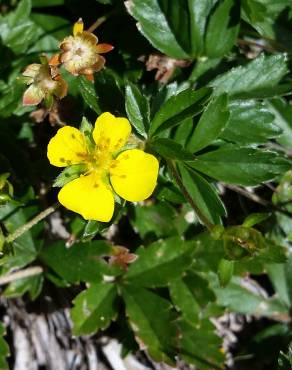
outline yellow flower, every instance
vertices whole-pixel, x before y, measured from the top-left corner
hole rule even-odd
[[[60,99],[67,95],[67,84],[61,77],[57,68],[49,65],[46,56],[41,57],[42,64],[33,63],[27,66],[23,73],[23,79],[27,85],[30,85],[25,92],[23,96],[23,105],[37,105],[44,99],[51,103],[52,103],[54,98],[56,97]]]
[[[76,164],[84,164],[86,168],[85,172],[78,178],[68,183],[59,191],[58,198],[61,204],[67,208],[82,215],[84,219],[106,222],[111,220],[114,210],[114,192],[127,201],[141,201],[148,198],[152,193],[156,185],[159,167],[158,160],[152,155],[138,149],[126,149],[125,146],[131,133],[131,126],[127,118],[119,118],[107,112],[97,118],[92,134],[93,144],[89,142],[83,133],[74,127],[66,126],[59,129],[57,133],[49,142],[47,155],[50,162],[53,166],[64,167]]]
[[[51,59],[50,63],[54,65],[61,63],[64,65],[65,69],[75,76],[81,75],[85,75],[89,80],[93,80],[93,73],[103,69],[106,60],[99,54],[110,52],[113,48],[113,46],[106,44],[98,44],[98,39],[94,34],[84,30],[84,25],[82,19],[81,19],[73,25],[73,36],[66,37],[60,44],[61,53],[55,56]]]

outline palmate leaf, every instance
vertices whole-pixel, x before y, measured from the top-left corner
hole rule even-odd
[[[196,0],[180,0],[176,1],[168,0],[147,0],[142,2],[137,0],[128,3],[128,10],[138,22],[138,28],[143,35],[159,50],[169,56],[176,58],[183,58],[196,57],[202,55],[206,55],[211,57],[218,56],[222,56],[230,50],[234,44],[238,32],[239,10],[239,5],[235,9],[236,2],[233,0],[221,0],[223,1],[209,0],[204,1]]]
[[[158,153],[158,154],[167,159],[188,160],[193,160],[194,156],[188,151],[184,149],[182,145],[178,143],[174,140],[166,138],[158,138],[151,141],[151,148]]]
[[[205,319],[200,321],[200,323],[196,325],[196,329],[184,320],[178,321],[179,335],[179,356],[189,363],[196,365],[199,369],[206,370],[222,369],[225,358],[222,349],[222,339],[216,334],[214,325],[207,319]]]
[[[210,86],[214,88],[214,92],[216,95],[220,95],[225,92],[231,95],[235,95],[239,97],[244,97],[257,98],[262,96],[265,97],[266,89],[273,87],[275,87],[288,72],[286,61],[286,56],[283,54],[268,56],[262,55],[246,65],[233,68],[224,74],[217,77],[210,83]]]
[[[230,117],[227,126],[220,136],[222,138],[228,141],[245,145],[250,144],[261,144],[266,142],[272,138],[281,138],[281,128],[283,128],[278,122],[276,117],[268,104],[254,100],[235,100],[229,103]]]
[[[116,303],[117,293],[116,284],[100,282],[98,283],[94,283],[86,290],[80,293],[73,301],[74,306],[71,311],[71,316],[73,323],[73,332],[75,335],[90,334],[95,332],[101,329],[105,329],[116,316],[118,312]]]
[[[150,291],[139,286],[131,285],[123,285],[121,288],[122,296],[126,305],[126,312],[135,335],[137,341],[142,349],[146,347],[150,355],[157,361],[161,361],[169,363],[173,365],[173,359],[175,354],[174,350],[176,333],[176,328],[174,324],[175,317],[170,303],[169,301]]]
[[[192,256],[195,250],[195,243],[192,241],[185,241],[179,237],[172,237],[154,243],[146,248],[140,247],[135,253],[139,258],[130,266],[128,271],[125,275],[125,279],[128,281],[135,282],[135,284],[148,287],[161,286],[167,285],[170,280],[179,277],[183,272],[192,262]]]
[[[283,99],[279,98],[274,98],[269,101],[268,106],[270,111],[275,117],[275,123],[283,130],[282,135],[278,136],[277,142],[284,146],[288,148],[292,148],[292,106],[291,102],[287,102]]]
[[[228,123],[229,117],[230,116],[227,104],[228,104],[228,98],[226,94],[223,94],[212,100],[208,105],[206,109],[202,115],[196,127],[187,144],[188,150],[194,153],[206,147],[212,143],[221,133],[225,128]]]
[[[230,282],[226,287],[222,288],[217,285],[218,283],[216,278],[212,284],[213,288],[219,304],[233,311],[245,314],[251,314],[270,317],[275,317],[288,314],[288,309],[284,303],[276,296],[267,298],[266,296],[262,294],[262,290],[257,288],[257,283],[250,279],[247,281],[238,277],[233,277]]]
[[[87,80],[84,76],[80,76],[79,79],[79,90],[84,101],[95,113],[100,114],[102,112],[98,102],[99,100],[94,85],[92,82]]]
[[[217,58],[226,54],[232,47],[235,43],[239,30],[240,8],[239,4],[233,0],[225,0],[223,1],[219,1],[217,6],[210,18],[207,29],[206,33],[205,50],[207,56],[211,58]]]
[[[125,105],[127,115],[131,123],[134,127],[138,134],[147,139],[147,132],[149,127],[150,121],[150,110],[149,103],[146,97],[142,95],[138,87],[133,84],[129,84],[126,86]]]
[[[41,256],[42,261],[67,282],[74,283],[82,281],[91,282],[101,281],[101,275],[107,271],[107,265],[101,258],[102,256],[111,254],[111,246],[105,241],[100,240],[86,243],[77,243],[68,249],[64,242],[60,241],[52,244],[42,251]]]
[[[0,28],[1,38],[4,45],[11,49],[14,53],[19,54],[24,52],[27,50],[28,46],[32,44],[38,37],[36,33],[37,27],[29,18],[31,10],[31,0],[21,0],[18,5],[14,12],[12,12],[5,16],[0,16]]]
[[[144,238],[151,237],[155,236],[158,237],[179,235],[179,230],[176,226],[175,222],[177,218],[177,213],[174,207],[172,207],[168,202],[162,201],[155,204],[135,207],[134,212],[135,212],[134,217],[130,219],[130,221],[134,228],[138,231],[140,236]]]
[[[177,310],[181,312],[182,318],[190,324],[196,327],[199,321],[201,314],[202,309],[208,305],[211,302],[215,300],[215,296],[213,292],[209,287],[209,283],[204,276],[195,272],[190,270],[185,272],[184,276],[174,280],[170,281],[169,285],[170,295],[173,302]]]
[[[211,93],[211,89],[207,88],[202,88],[198,90],[188,89],[182,91],[176,95],[171,96],[162,106],[155,115],[152,121],[150,126],[149,135],[152,136],[172,127],[183,121],[188,118],[194,117],[194,116],[202,111],[204,105],[209,98]]]
[[[191,162],[186,162],[189,166],[203,173],[220,181],[233,184],[246,185],[257,185],[265,181],[271,180],[290,169],[292,165],[291,162],[275,152],[256,149],[233,146],[227,146],[210,152],[197,156],[196,160]]]
[[[225,207],[217,193],[216,189],[206,180],[200,175],[196,172],[180,163],[179,167],[179,171],[181,175],[183,183],[193,200],[207,219],[212,223],[217,224],[221,223],[221,217],[226,215],[226,211]]]

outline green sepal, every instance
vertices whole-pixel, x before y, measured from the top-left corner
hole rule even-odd
[[[78,165],[73,165],[65,168],[58,176],[55,180],[53,184],[53,187],[61,187],[65,185],[73,180],[77,178],[83,173],[86,171],[86,165],[84,164],[76,164]]]

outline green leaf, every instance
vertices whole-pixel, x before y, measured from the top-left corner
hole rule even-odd
[[[169,56],[176,58],[187,58],[189,53],[184,50],[184,46],[190,49],[190,44],[188,24],[188,12],[186,2],[179,0],[179,3],[175,3],[171,0],[167,0],[163,2],[159,2],[158,0],[149,0],[139,1],[140,0],[129,3],[128,9],[131,14],[138,22],[138,29],[151,43],[156,48]],[[182,41],[184,45],[180,45]]]
[[[285,99],[276,98],[271,100],[268,104],[268,106],[271,112],[275,117],[275,123],[283,130],[282,134],[277,138],[277,142],[286,147],[292,149],[292,104],[283,100]]]
[[[181,144],[178,143],[171,139],[163,138],[159,138],[152,140],[150,143],[151,148],[163,157],[168,159],[187,160],[193,160],[194,156],[189,152],[183,148]]]
[[[201,176],[193,170],[182,165],[179,165],[179,170],[182,177],[183,184],[188,191],[193,200],[207,219],[212,223],[216,224],[221,223],[221,217],[226,215],[226,210],[220,198],[217,193],[215,188],[210,184]]]
[[[21,102],[22,95],[24,91],[24,87],[23,85],[18,82],[20,81],[15,80],[10,83],[10,84],[5,86],[5,87],[2,92],[1,90],[0,105],[0,116],[3,117],[8,117],[12,115],[19,107],[22,103]]]
[[[194,326],[198,323],[200,311],[200,306],[197,301],[196,297],[191,287],[186,284],[182,278],[178,279],[172,280],[169,284],[170,295],[176,309],[181,312],[182,318]]]
[[[198,90],[188,89],[184,90],[176,95],[171,96],[162,106],[159,110],[155,115],[152,121],[150,126],[149,135],[152,136],[172,127],[183,121],[188,118],[192,117],[199,113],[203,110],[203,106],[209,98],[211,93],[211,89],[207,88],[202,88]]]
[[[66,167],[57,177],[54,181],[53,183],[53,187],[62,187],[66,184],[77,178],[83,173],[86,168],[87,167],[83,164],[76,164],[78,165],[74,165]]]
[[[149,286],[163,286],[168,284],[169,280],[179,277],[187,267],[191,264],[192,260],[191,257],[194,252],[195,244],[193,241],[184,241],[179,237],[174,237],[162,240],[161,240],[152,244],[146,248],[142,246],[134,253],[138,255],[138,258],[135,262],[131,264],[124,278],[130,281],[134,281],[136,285]]]
[[[65,1],[66,0],[32,0],[32,6],[35,7],[47,7],[52,6],[63,5]]]
[[[231,282],[224,288],[215,287],[214,289],[218,299],[218,303],[230,309],[230,310],[244,314],[249,314],[272,317],[276,317],[282,314],[287,314],[287,309],[278,299],[273,297],[269,298],[266,297],[261,294],[261,290],[257,289],[257,284],[250,279],[245,282],[244,280],[237,277],[233,277]]]
[[[107,264],[100,258],[104,255],[109,255],[111,252],[111,246],[105,241],[100,240],[87,243],[77,243],[68,248],[63,241],[60,241],[52,244],[43,250],[41,254],[41,258],[44,262],[47,265],[61,277],[68,282],[75,283],[82,281],[95,282],[100,280],[103,273],[107,272]]]
[[[224,130],[228,122],[229,117],[229,113],[227,105],[228,101],[228,98],[226,94],[222,94],[224,95],[219,96],[213,100],[209,103],[206,109],[203,113],[193,133],[188,142],[187,147],[192,153],[194,153],[206,147],[212,143]]]
[[[187,162],[191,167],[202,172],[207,175],[216,179],[227,183],[243,185],[257,185],[262,182],[274,179],[278,175],[282,174],[291,168],[291,163],[283,157],[272,151],[266,151],[249,148],[244,148],[229,146],[227,146],[211,152],[198,156],[195,161]]]
[[[79,77],[79,86],[80,92],[84,101],[94,112],[98,114],[98,115],[102,113],[101,109],[98,102],[99,100],[95,90],[94,85],[91,81],[88,81],[84,76],[80,76],[82,77]]]
[[[249,228],[254,226],[264,221],[271,216],[271,213],[252,213],[246,217],[242,225],[243,226]]]
[[[237,67],[234,68],[224,74],[217,77],[209,85],[214,88],[214,92],[216,95],[220,95],[225,92],[230,94],[239,96],[243,93],[248,93],[251,95],[267,88],[276,86],[280,81],[288,72],[286,61],[286,56],[283,54],[268,56],[262,55],[246,65]]]
[[[107,328],[111,321],[114,320],[118,313],[116,304],[117,296],[116,285],[109,283],[100,282],[92,284],[87,290],[80,293],[73,301],[74,306],[71,310],[71,318],[73,322],[73,331],[74,335],[85,335],[92,334],[98,331],[98,330]]]
[[[128,10],[138,22],[138,29],[149,41],[156,48],[170,57],[183,59],[200,56],[204,53],[204,48],[206,28],[210,12],[217,0],[207,0],[203,1],[197,0],[179,0],[175,2],[168,0],[161,1],[157,0],[147,0],[142,2],[138,1],[128,2]],[[223,54],[231,48],[230,44],[236,36],[237,32],[237,26],[229,23],[229,12],[231,7],[228,0],[228,4],[216,10],[208,25],[208,41],[213,42],[215,32],[218,39],[221,35],[217,33],[219,27],[222,34],[220,50]],[[223,43],[228,39],[228,47]],[[220,19],[220,22],[214,20]]]
[[[138,206],[134,208],[134,218],[130,219],[132,226],[133,224],[134,229],[138,231],[140,236],[144,239],[148,236],[153,236],[153,234],[157,237],[169,236],[174,235],[178,235],[178,231],[175,226],[176,217],[177,215],[174,208],[167,202],[159,202],[158,204]]]
[[[221,286],[224,287],[229,283],[233,275],[234,269],[234,261],[227,260],[225,259],[221,259],[219,263],[218,271],[218,275],[219,281]]]
[[[0,265],[3,266],[4,271],[10,271],[11,268],[21,268],[25,266],[36,258],[37,254],[38,245],[36,235],[34,235],[34,230],[41,230],[38,226],[43,227],[39,224],[39,225],[34,227],[34,229],[29,230],[16,239],[13,243],[14,254],[10,255],[7,255],[0,260]],[[8,203],[4,206],[0,207],[0,221],[2,221],[6,229],[9,233],[13,233],[16,229],[24,225],[30,218],[36,214],[36,207],[29,207],[23,208],[18,204]]]
[[[174,324],[173,325],[174,316],[171,310],[171,305],[169,301],[150,291],[134,285],[123,285],[121,288],[123,298],[124,298],[126,306],[126,313],[129,318],[131,325],[139,344],[146,347],[149,354],[157,361],[167,362],[173,364],[169,357],[173,357],[172,351],[176,334],[176,330]]]
[[[182,358],[189,363],[196,365],[197,368],[201,370],[211,370],[223,368],[223,364],[225,359],[221,350],[222,346],[222,339],[215,333],[215,329],[212,323],[207,319],[203,320],[196,326],[196,330],[188,323],[184,321],[178,321],[179,335],[179,353]]]
[[[207,27],[205,47],[206,55],[211,58],[217,58],[223,56],[229,52],[232,48],[236,41],[239,30],[240,7],[236,0],[224,0],[219,2],[215,10],[211,15],[210,20]]]
[[[206,24],[208,20],[208,16],[211,9],[216,2],[216,0],[207,0],[203,1],[199,0],[189,0],[188,3],[189,9],[191,41],[192,49],[192,55],[197,56],[202,54],[204,49],[204,40],[205,34]]]
[[[20,279],[16,280],[9,284],[5,290],[4,289],[3,296],[4,296],[8,298],[12,298],[19,297],[25,294],[25,293],[29,293],[30,297],[31,300],[35,300],[39,295],[41,292],[43,285],[43,276],[41,273],[38,275]]]
[[[43,31],[43,33],[45,33],[49,34],[58,40],[60,40],[70,34],[72,26],[70,22],[64,18],[57,16],[50,15],[46,14],[36,13],[32,13],[31,18],[37,26],[38,25]]]
[[[5,334],[5,329],[2,323],[0,323],[0,370],[7,370],[9,369],[8,365],[6,361],[6,356],[7,358],[10,354],[9,348],[7,343],[6,342],[3,337],[6,333]]]
[[[0,32],[2,41],[4,45],[11,49],[14,53],[19,54],[24,53],[27,49],[37,38],[37,27],[29,18],[31,10],[31,0],[23,0],[18,3],[17,8],[12,12],[5,16],[0,17]]]
[[[208,281],[201,276],[191,271],[187,271],[182,278],[172,280],[169,284],[170,295],[173,302],[177,310],[181,312],[182,318],[192,325],[198,324],[200,313],[201,315],[201,309],[215,299],[214,293],[210,290]]]
[[[270,139],[277,137],[281,134],[281,129],[276,125],[278,122],[274,120],[275,116],[270,111],[266,103],[260,102],[253,100],[236,100],[229,103],[230,118],[227,126],[220,136],[222,138],[228,141],[241,144],[261,144],[266,142]]]
[[[150,110],[149,103],[146,97],[142,95],[138,87],[133,84],[129,84],[126,86],[125,105],[127,115],[131,123],[134,127],[138,134],[139,134],[145,138],[147,138],[147,132],[149,127],[150,121]]]

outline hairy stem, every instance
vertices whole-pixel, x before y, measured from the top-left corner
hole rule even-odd
[[[43,272],[43,268],[39,266],[34,266],[26,269],[14,272],[11,273],[0,277],[0,286],[3,285],[10,283],[16,280],[22,279],[28,277],[38,275],[42,273]]]
[[[54,205],[49,207],[40,213],[28,222],[17,229],[11,234],[8,235],[5,239],[7,243],[11,243],[38,223],[51,214],[56,211],[56,209],[60,206],[59,202]]]
[[[108,19],[111,14],[112,16],[113,11],[112,11],[108,13],[103,16],[98,18],[87,30],[87,32],[93,33],[91,32],[93,32],[103,23]]]

